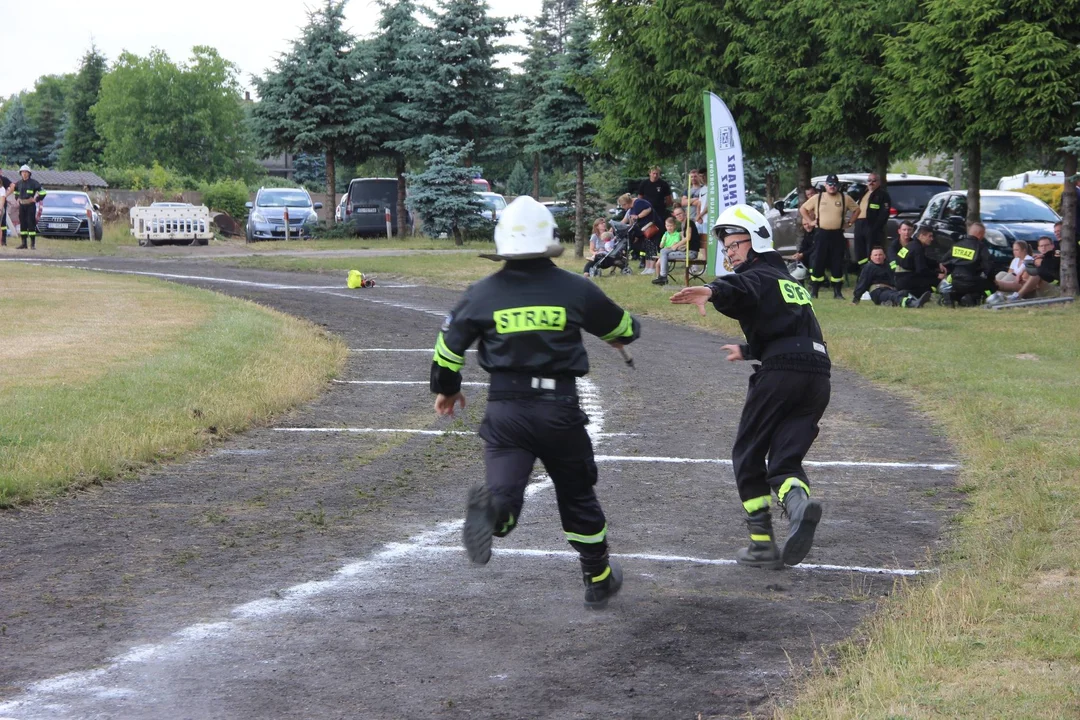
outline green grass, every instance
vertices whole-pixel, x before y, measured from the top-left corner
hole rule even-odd
[[[34,313],[28,322],[0,326],[0,361],[13,371],[0,377],[0,507],[31,501],[72,488],[125,476],[146,463],[175,457],[267,420],[275,414],[317,395],[344,364],[344,344],[307,323],[256,305],[197,289],[148,279],[96,275],[74,270],[16,265],[0,266],[0,313],[12,318],[23,312]],[[93,315],[103,316],[106,321],[94,326]]]
[[[1080,718],[1080,499],[1080,307],[992,312],[981,309],[947,309],[935,306],[913,311],[822,299],[814,304],[835,362],[907,398],[944,428],[964,462],[958,486],[967,504],[949,529],[950,549],[935,560],[942,572],[932,579],[897,585],[896,591],[846,644],[821,650],[819,661],[798,683],[795,702],[774,709],[777,718]],[[702,319],[691,306],[672,306],[667,300],[674,288],[657,288],[640,276],[601,278],[601,287],[631,311],[736,337],[738,326],[711,309]],[[495,266],[469,256],[456,256],[365,259],[359,269],[388,278],[413,279],[458,288],[495,270]],[[244,263],[257,267],[338,273],[361,261],[344,258],[310,259],[258,258]],[[558,264],[578,273],[583,261],[563,257]]]

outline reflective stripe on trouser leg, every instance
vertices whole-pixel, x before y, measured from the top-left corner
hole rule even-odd
[[[783,483],[777,492],[778,501],[782,502],[788,493],[794,486],[803,489],[809,497],[810,493],[810,489],[806,482],[796,477],[788,477]]]
[[[769,508],[771,503],[771,494],[749,499],[743,502],[744,509],[748,514],[752,514],[761,510]]]

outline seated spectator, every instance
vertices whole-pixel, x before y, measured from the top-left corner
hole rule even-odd
[[[926,257],[926,248],[930,246],[933,240],[933,230],[928,224],[918,227],[915,242],[909,242],[897,251],[897,267],[895,271],[895,288],[920,297],[936,285],[940,276],[944,275],[944,269]]]
[[[602,236],[607,226],[606,220],[602,218],[598,218],[594,223],[592,227],[592,232],[589,243],[590,251],[593,255],[603,250],[603,241]]]
[[[611,252],[614,246],[614,237],[613,233],[609,231],[601,232],[601,244],[599,249],[592,254],[585,266],[582,274],[587,278],[591,276],[593,268],[602,262],[606,255]]]
[[[897,257],[900,250],[908,245],[915,229],[914,223],[910,220],[905,220],[900,223],[897,230],[898,234],[897,238],[890,243],[888,248],[887,257],[891,269],[895,272],[897,268]]]
[[[1032,257],[1029,253],[1029,247],[1025,241],[1018,240],[1013,243],[1013,258],[1010,263],[1008,271],[997,273],[995,281],[998,290],[1009,293],[1019,292],[1025,279],[1025,263],[1032,261]]]
[[[1044,236],[1038,239],[1038,251],[1034,256],[1031,262],[1025,264],[1026,271],[1028,276],[1019,290],[1008,297],[1009,302],[1032,298],[1051,298],[1060,296],[1060,257],[1052,238]]]
[[[815,243],[815,235],[816,225],[814,220],[806,217],[802,217],[801,221],[803,233],[796,253],[792,256],[794,260],[806,263],[810,263],[810,258],[814,257]]]
[[[632,256],[640,259],[642,267],[647,271],[641,274],[652,274],[656,253],[656,241],[646,238],[642,231],[643,227],[653,221],[653,209],[651,204],[643,198],[639,197],[635,199],[627,192],[618,198],[618,205],[626,211],[623,218],[623,222],[631,224],[630,237]]]
[[[917,298],[909,292],[896,289],[893,272],[886,263],[886,256],[883,248],[875,247],[871,250],[869,261],[864,264],[855,288],[852,303],[858,305],[864,293],[868,293],[875,305],[918,308],[928,303],[933,294],[928,289]]]
[[[701,236],[695,223],[688,221],[685,211],[680,206],[673,210],[673,218],[669,218],[669,222],[673,220],[678,222],[683,228],[681,233],[676,232],[676,242],[661,249],[660,256],[660,261],[657,266],[657,277],[651,282],[658,285],[665,285],[668,281],[667,277],[668,273],[669,263],[674,260],[687,260],[686,235],[689,235],[689,259],[692,260],[698,257],[700,250]]]

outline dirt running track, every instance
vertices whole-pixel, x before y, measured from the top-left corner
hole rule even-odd
[[[431,352],[352,352],[341,381],[411,381],[418,384],[333,383],[317,402],[182,463],[151,469],[136,480],[93,489],[41,506],[0,513],[0,718],[683,718],[739,716],[790,696],[792,667],[806,667],[818,647],[843,639],[901,575],[873,571],[927,569],[949,513],[959,505],[952,468],[912,466],[952,462],[948,445],[926,420],[848,372],[833,373],[833,399],[810,459],[827,463],[809,469],[826,513],[807,567],[780,571],[749,570],[729,564],[746,535],[729,463],[661,462],[654,459],[727,460],[750,367],[722,362],[717,337],[646,319],[632,371],[603,343],[589,339],[593,371],[582,388],[600,461],[599,494],[609,517],[612,551],[624,556],[625,587],[605,613],[585,612],[578,568],[560,534],[552,489],[538,474],[520,526],[484,568],[471,567],[458,546],[465,489],[483,475],[476,429],[483,410],[484,387],[466,387],[470,404],[464,421],[435,420],[426,384]],[[456,293],[424,287],[347,291],[341,277],[236,270],[209,263],[94,259],[79,267],[168,274],[175,280],[246,298],[310,319],[361,349],[428,349]],[[284,429],[343,428],[453,430],[463,434],[285,431]],[[485,377],[469,353],[464,380],[481,383]],[[835,461],[903,464],[836,465]]]

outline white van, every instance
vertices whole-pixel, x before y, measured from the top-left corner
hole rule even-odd
[[[1018,190],[1028,185],[1035,184],[1052,184],[1063,185],[1065,178],[1064,172],[1052,171],[1033,170],[1024,173],[1000,178],[996,188],[998,190]]]

